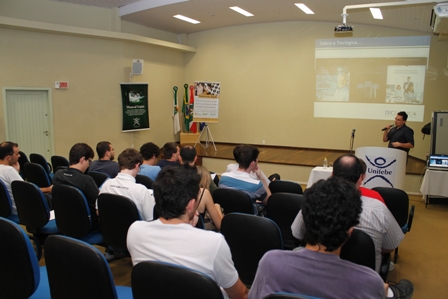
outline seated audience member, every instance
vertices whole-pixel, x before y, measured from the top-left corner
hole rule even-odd
[[[127,239],[127,245],[134,265],[147,260],[159,261],[178,264],[203,272],[214,280],[223,288],[230,298],[247,298],[247,289],[238,277],[238,273],[234,267],[229,247],[222,235],[215,232],[194,228],[198,216],[197,211],[198,199],[200,195],[199,189],[200,177],[194,169],[188,169],[184,167],[166,167],[160,172],[154,184],[154,193],[157,204],[156,208],[161,218],[151,222],[138,221],[133,223],[129,229]]]
[[[379,272],[382,258],[381,253],[392,252],[397,248],[405,236],[394,217],[386,206],[378,200],[373,198],[361,195],[362,207],[362,211],[360,216],[359,223],[356,227],[369,235],[372,239],[375,245],[376,255],[376,271]],[[356,184],[357,189],[361,185],[362,179],[362,167],[358,158],[350,154],[346,154],[336,159],[333,166],[333,176],[340,177]],[[305,226],[303,222],[303,217],[301,210],[291,226],[293,236],[300,240],[303,239],[305,232]]]
[[[102,172],[108,174],[112,179],[116,176],[120,170],[118,164],[113,161],[114,157],[115,151],[110,142],[106,141],[102,141],[97,144],[96,148],[97,154],[98,152],[99,160],[93,161],[89,168],[89,172],[92,171]]]
[[[195,148],[187,145],[183,147],[180,151],[179,161],[181,165],[185,165],[187,167],[195,167],[196,165],[197,157],[197,153]],[[209,189],[210,193],[214,193],[213,192],[217,187],[214,181],[210,179],[209,183],[211,183],[205,188]],[[210,173],[207,169],[207,172],[210,176]]]
[[[208,212],[213,223],[216,228],[220,230],[221,223],[223,216],[220,205],[214,203],[212,196],[211,191],[209,187],[213,182],[211,179],[210,172],[205,167],[201,166],[196,166],[198,173],[201,177],[200,186],[201,187],[200,192],[202,195],[200,202],[198,206],[198,211],[205,220],[205,212]]]
[[[359,188],[360,191],[362,196],[373,198],[378,200],[385,204],[384,200],[380,194],[376,191],[366,188],[360,185]],[[366,174],[367,166],[363,159],[359,158],[358,158],[360,162],[362,167],[362,171],[361,184],[363,183],[366,177]]]
[[[249,293],[249,299],[263,298],[268,295],[277,292],[286,292],[321,298],[382,299],[386,298],[386,291],[390,290],[389,298],[411,298],[413,291],[413,284],[406,280],[401,280],[398,284],[389,286],[383,282],[378,273],[367,267],[343,260],[339,257],[342,245],[346,242],[358,222],[362,204],[359,193],[354,184],[337,177],[333,177],[326,180],[321,180],[305,191],[305,200],[302,208],[304,225],[306,229],[304,237],[307,246],[299,251],[289,251],[273,250],[266,253],[260,261],[256,276]]]
[[[157,176],[161,169],[161,167],[157,165],[157,159],[160,154],[160,149],[155,143],[150,142],[143,144],[140,148],[140,153],[143,158],[143,162],[140,167],[139,174],[147,176],[155,181]]]
[[[92,220],[92,228],[93,230],[98,228],[98,219],[95,206],[99,191],[94,179],[88,175],[84,174],[87,169],[90,165],[94,156],[94,151],[90,146],[84,143],[78,143],[73,145],[69,153],[69,160],[70,164],[69,168],[64,169],[57,171],[53,179],[53,184],[63,184],[72,186],[78,188],[83,193],[87,200],[90,209]]]
[[[259,151],[256,147],[249,145],[244,145],[240,150],[238,159],[239,165],[238,169],[228,172],[222,174],[219,183],[219,188],[228,188],[240,190],[249,195],[253,202],[260,201],[266,206],[268,198],[271,194],[269,187],[269,181],[266,177],[262,175],[262,172],[258,165],[258,159]],[[258,179],[254,179],[250,174],[252,172],[257,175]]]
[[[141,215],[144,220],[149,221],[153,220],[153,211],[155,202],[152,190],[147,188],[141,184],[137,184],[135,178],[139,170],[139,167],[143,159],[141,155],[136,149],[128,148],[121,153],[118,158],[118,164],[120,167],[120,171],[114,179],[110,179],[105,182],[100,190],[100,194],[105,193],[121,195],[131,199],[135,204]]]
[[[169,142],[164,145],[162,149],[163,159],[160,160],[157,165],[163,168],[166,166],[176,166],[180,165],[179,162],[179,155],[180,149],[178,145],[173,142]]]
[[[23,179],[19,173],[20,169],[20,165],[18,161],[20,156],[19,151],[18,144],[13,142],[5,141],[0,144],[0,179],[3,181],[10,196],[12,208],[11,215],[17,215],[17,210],[12,191],[11,187],[11,183],[16,180],[23,181]],[[52,209],[51,194],[52,186],[40,188],[46,197],[50,209]]]

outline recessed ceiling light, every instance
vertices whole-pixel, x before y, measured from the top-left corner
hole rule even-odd
[[[304,13],[309,14],[313,14],[315,13],[304,4],[302,3],[295,3],[296,6],[301,9]]]
[[[237,6],[232,6],[234,7],[228,7],[231,9],[247,17],[255,16],[253,14],[242,9]]]
[[[176,16],[172,16],[174,17],[181,20],[194,24],[198,24],[201,22],[184,16],[182,15],[174,15]]]
[[[370,10],[374,19],[383,19],[383,18],[380,8],[370,8]]]

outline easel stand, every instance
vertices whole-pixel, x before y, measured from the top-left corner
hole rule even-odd
[[[194,146],[195,146],[199,143],[200,145],[206,149],[208,149],[209,145],[209,143],[212,143],[214,147],[214,150],[217,151],[217,149],[212,136],[209,128],[207,123],[205,123],[204,127],[199,136]],[[204,132],[206,132],[205,135],[206,133],[205,147],[201,142],[201,137]]]

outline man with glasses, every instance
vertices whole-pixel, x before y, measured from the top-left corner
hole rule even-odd
[[[137,184],[135,178],[139,171],[140,166],[143,160],[142,155],[136,150],[132,148],[127,148],[118,156],[118,164],[121,170],[115,178],[106,180],[102,186],[99,194],[107,193],[121,195],[131,199],[135,204],[141,215],[144,220],[149,221],[153,220],[153,211],[155,203],[152,189],[147,189],[143,184]]]
[[[389,142],[388,147],[390,148],[394,148],[402,150],[409,154],[409,150],[414,147],[414,131],[410,127],[406,126],[406,122],[408,117],[407,113],[405,111],[397,112],[394,125],[386,125],[383,135],[383,142]]]
[[[113,178],[117,175],[120,170],[118,164],[114,161],[114,157],[115,151],[113,147],[110,142],[106,141],[102,141],[97,144],[96,149],[98,156],[98,160],[94,161],[89,168],[89,172],[92,171],[96,171],[106,173],[109,177]]]
[[[233,299],[238,298],[247,298],[248,290],[241,281],[233,264],[230,249],[223,236],[219,233],[195,228],[194,226],[198,216],[197,208],[200,201],[200,190],[199,186],[200,178],[195,169],[188,169],[184,167],[167,167],[162,169],[153,185],[154,193],[157,204],[156,205],[160,218],[151,222],[138,221],[133,223],[128,231],[127,245],[134,265],[147,260],[178,264],[202,272],[212,278],[221,287],[225,290],[225,295]]]
[[[98,187],[92,177],[85,174],[85,172],[89,167],[94,156],[94,151],[90,146],[84,143],[78,143],[73,145],[69,153],[69,160],[70,164],[69,168],[64,169],[57,171],[53,179],[53,184],[60,184],[69,185],[78,188],[83,193],[87,200],[90,209],[92,220],[92,228],[93,230],[98,228],[98,218],[96,212],[95,203],[99,193]]]

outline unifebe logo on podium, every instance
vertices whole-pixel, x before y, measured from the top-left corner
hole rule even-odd
[[[407,157],[406,152],[397,149],[377,147],[362,147],[356,149],[355,154],[357,157],[363,159],[367,166],[366,173],[366,177],[364,181],[364,186],[368,188],[379,187],[389,187],[403,189],[405,180],[406,162]]]

